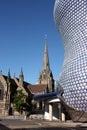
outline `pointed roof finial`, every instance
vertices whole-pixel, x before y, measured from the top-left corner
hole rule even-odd
[[[47,34],[45,34],[45,44],[47,44]]]
[[[14,72],[14,79],[16,77]]]
[[[8,78],[12,77],[10,75],[10,69],[9,67],[8,74]]]
[[[2,70],[0,70],[0,74],[2,74]]]
[[[45,34],[45,45],[44,54],[45,52],[48,53],[47,41],[47,34]]]
[[[47,34],[45,34],[45,40],[47,40]]]
[[[21,70],[20,75],[23,75],[23,70],[21,66]]]
[[[24,81],[24,76],[23,71],[21,66],[21,71],[19,76],[19,80],[22,81]]]

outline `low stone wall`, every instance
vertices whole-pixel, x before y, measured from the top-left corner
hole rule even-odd
[[[0,119],[23,119],[25,117],[22,115],[14,115],[10,116],[0,116]]]
[[[32,114],[28,117],[31,119],[44,119],[44,115],[42,114]]]

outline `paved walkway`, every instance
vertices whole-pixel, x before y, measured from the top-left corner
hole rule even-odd
[[[65,122],[51,121],[42,120],[34,119],[22,120],[24,119],[20,120],[22,119],[1,119],[0,122],[1,126],[0,124],[0,128],[2,128],[2,126],[3,126],[7,127],[4,129],[0,129],[1,130],[8,130],[15,129],[13,130],[18,129],[23,130],[23,128],[28,130],[29,129],[30,130],[31,128],[35,129],[40,128],[51,128],[49,129],[54,128],[53,130],[56,128],[60,128],[58,127],[63,128],[78,128],[78,130],[80,130],[80,128],[84,128],[84,130],[87,130],[87,123],[74,122],[70,121]],[[73,129],[71,130],[75,130],[77,129]]]

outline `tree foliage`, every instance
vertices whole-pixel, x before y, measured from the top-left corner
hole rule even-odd
[[[30,107],[28,103],[27,101],[26,103],[26,98],[27,98],[25,94],[24,95],[23,90],[17,90],[16,94],[15,92],[13,103],[15,106],[16,111],[20,112],[21,113],[24,111],[28,111],[29,107]]]

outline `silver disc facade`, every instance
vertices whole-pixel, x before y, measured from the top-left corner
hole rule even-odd
[[[65,54],[64,57],[64,61],[62,71],[60,75],[59,82],[62,87],[63,87],[64,91],[64,99],[66,104],[71,107],[77,110],[87,112],[87,0],[56,0],[55,3],[54,10],[54,14],[55,22],[59,32],[60,32],[64,45]]]

